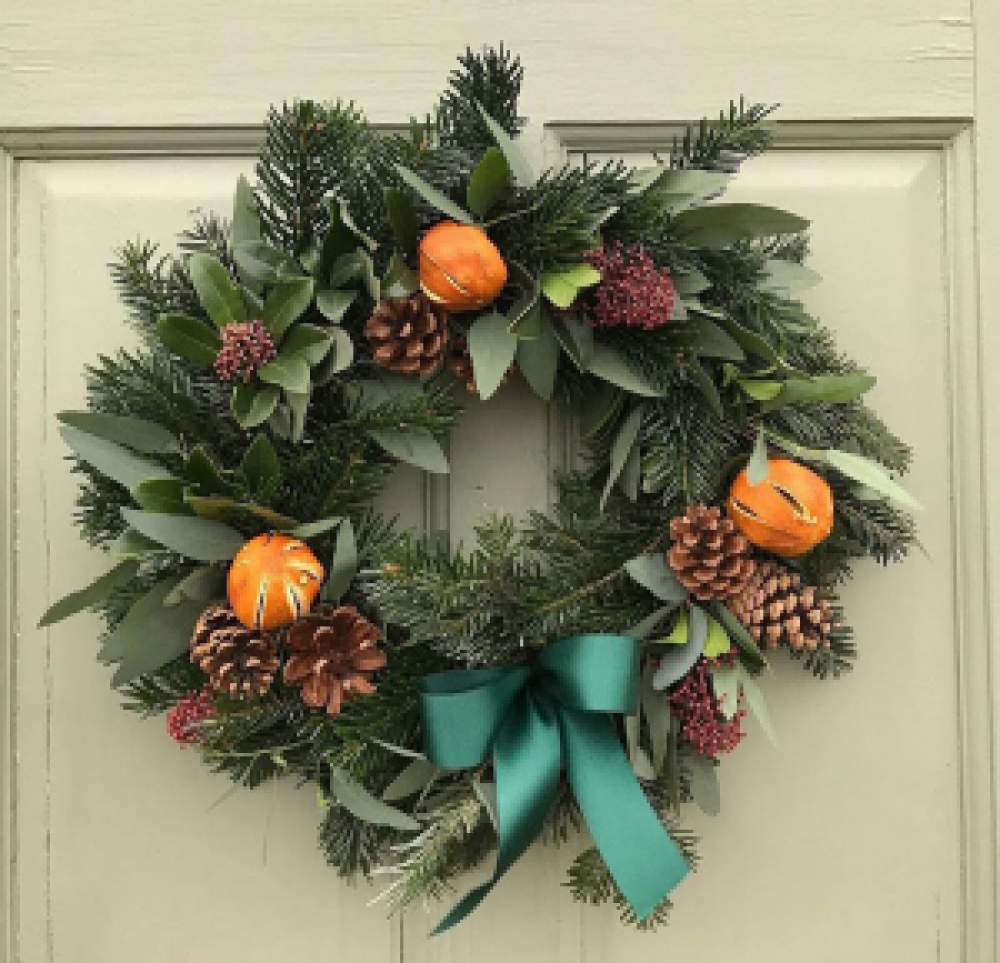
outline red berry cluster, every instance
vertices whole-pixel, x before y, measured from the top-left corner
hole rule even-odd
[[[205,689],[191,691],[177,702],[167,715],[167,726],[170,736],[183,748],[201,742],[200,724],[214,716],[215,709],[210,686],[206,685]]]
[[[711,671],[723,664],[731,664],[732,657],[710,660],[700,659],[678,687],[668,696],[674,716],[681,722],[681,735],[699,755],[713,757],[734,750],[746,734],[741,725],[747,711],[740,707],[732,718],[728,720],[722,714],[720,704],[712,689]]]
[[[653,329],[668,323],[672,314],[677,294],[668,270],[657,266],[638,244],[625,248],[619,241],[587,254],[587,261],[602,274],[600,283],[588,292],[584,305],[593,326],[616,326],[621,325]]]
[[[245,384],[249,383],[256,371],[275,356],[276,348],[269,332],[260,320],[228,324],[222,330],[223,344],[214,363],[215,370],[222,380],[231,381],[237,378]]]

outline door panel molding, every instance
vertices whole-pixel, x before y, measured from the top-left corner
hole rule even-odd
[[[961,806],[963,949],[964,963],[984,963],[995,958],[998,922],[997,785],[992,648],[988,557],[999,557],[996,519],[990,519],[985,455],[987,439],[1000,438],[1000,413],[985,406],[978,276],[973,134],[967,118],[923,120],[821,121],[776,122],[775,150],[923,150],[939,152],[942,165],[942,213],[946,258],[942,269],[947,285],[948,366],[954,584],[956,675],[959,716],[954,722],[960,747],[959,793]],[[16,528],[18,256],[16,225],[19,163],[23,161],[168,156],[248,157],[259,149],[263,131],[257,126],[94,128],[0,131],[0,369],[6,373],[6,387],[0,394],[0,478],[6,509],[0,522],[0,604],[4,609],[2,655],[6,670],[0,682],[4,711],[0,722],[3,823],[0,840],[3,945],[8,960],[19,961],[17,831],[28,828],[19,824],[17,809],[17,709],[16,645],[22,618],[15,605],[18,535]],[[542,140],[546,159],[592,153],[654,153],[667,147],[684,126],[678,123],[547,124]],[[447,479],[432,479],[423,489],[425,531],[449,529],[450,497]],[[549,465],[565,464],[574,454],[571,428],[553,413],[548,428]],[[406,959],[419,959],[427,952],[407,945]],[[402,960],[403,932],[400,928],[395,960]]]

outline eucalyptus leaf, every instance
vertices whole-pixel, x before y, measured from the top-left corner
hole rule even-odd
[[[205,603],[225,596],[226,588],[226,574],[223,567],[216,565],[203,565],[194,569],[177,584],[165,598],[164,604],[169,606],[178,604],[186,600],[191,600]]]
[[[416,210],[409,196],[404,192],[396,188],[388,188],[385,192],[385,198],[388,217],[397,246],[404,252],[408,254],[416,250],[419,236],[419,222]]]
[[[687,767],[690,777],[690,789],[692,798],[696,805],[707,815],[714,816],[719,814],[721,806],[721,796],[716,763],[710,758],[692,753],[687,759]]]
[[[828,448],[821,453],[826,463],[845,476],[854,480],[905,508],[911,510],[922,510],[922,505],[900,485],[892,479],[888,472],[879,464],[861,455]]]
[[[261,239],[261,227],[252,186],[244,175],[239,175],[235,191],[233,214],[231,226],[231,239],[234,246],[243,243]]]
[[[447,459],[440,445],[427,429],[413,429],[412,430],[380,428],[368,430],[368,434],[384,449],[391,455],[397,459],[432,473],[441,474],[448,473],[449,469]]]
[[[687,598],[688,594],[668,565],[664,553],[658,552],[638,556],[625,563],[624,569],[633,580],[651,592],[660,599],[667,602],[680,602]]]
[[[668,605],[657,609],[628,630],[625,634],[639,641],[645,641],[663,622],[675,609],[676,605]]]
[[[519,340],[517,344],[516,357],[518,368],[536,395],[546,402],[551,400],[557,375],[560,347],[551,322],[548,317],[543,314],[537,338]]]
[[[339,803],[353,815],[365,822],[376,825],[382,825],[401,830],[416,831],[420,829],[420,824],[410,816],[378,799],[341,769],[336,767],[331,767],[329,773],[331,791]]]
[[[732,648],[732,643],[724,628],[714,619],[706,614],[707,628],[707,636],[703,650],[703,654],[706,659],[714,659],[730,652]]]
[[[658,691],[662,691],[681,679],[690,671],[701,656],[705,638],[703,634],[700,638],[692,631],[685,643],[666,647],[658,651],[658,664],[651,680],[652,687]]]
[[[743,625],[729,609],[721,603],[713,603],[711,607],[713,615],[722,624],[730,638],[742,651],[742,657],[763,668],[767,663],[756,642]]]
[[[470,214],[452,201],[444,194],[413,171],[398,163],[393,166],[400,178],[429,204],[436,209],[450,218],[461,223],[472,224],[474,219]]]
[[[801,264],[786,260],[770,259],[765,263],[764,278],[759,286],[761,290],[790,294],[813,287],[821,280],[821,276],[816,272]]]
[[[720,394],[714,380],[696,358],[688,358],[686,367],[693,383],[699,390],[710,406],[714,414],[721,419],[725,417],[725,414]]]
[[[664,392],[648,381],[645,376],[638,372],[619,354],[609,346],[596,342],[593,347],[593,353],[585,370],[635,395],[646,397],[662,397]]]
[[[257,377],[263,382],[281,387],[288,392],[299,394],[308,394],[310,386],[309,367],[305,359],[300,355],[281,352],[272,360],[257,370]]]
[[[248,385],[238,384],[233,389],[231,408],[236,421],[245,429],[254,428],[266,422],[277,405],[280,395],[279,389],[274,385],[260,386],[252,383]]]
[[[723,666],[714,669],[711,673],[711,679],[714,693],[719,703],[720,712],[726,719],[731,720],[738,710],[742,671],[738,664],[732,667]]]
[[[484,401],[492,396],[500,385],[515,357],[518,347],[518,338],[508,330],[508,319],[503,315],[495,312],[479,318],[472,324],[468,334],[468,345],[472,361],[477,391]]]
[[[324,289],[317,292],[316,299],[317,307],[327,320],[335,324],[341,323],[347,311],[356,299],[358,294],[357,290],[345,289]]]
[[[518,142],[508,134],[506,130],[487,112],[481,104],[476,103],[477,108],[489,128],[508,163],[512,174],[516,182],[523,187],[532,187],[537,182],[537,178],[529,161]]]
[[[593,357],[595,346],[593,328],[589,325],[574,318],[554,318],[553,329],[564,350],[579,370],[587,370]]]
[[[321,519],[311,522],[301,524],[287,530],[287,534],[294,537],[302,539],[308,539],[328,532],[344,522],[343,516],[335,516]]]
[[[323,599],[330,601],[337,601],[345,595],[357,574],[359,562],[355,533],[351,520],[345,518],[339,527],[328,577],[322,589]]]
[[[671,276],[677,294],[682,298],[699,294],[711,287],[712,283],[703,273],[693,267],[682,271],[674,271]],[[679,298],[678,303],[682,303]]]
[[[741,687],[746,704],[750,712],[756,719],[768,738],[773,744],[777,744],[777,736],[770,717],[762,691],[756,681],[743,672],[741,678]]]
[[[228,482],[224,480],[220,471],[213,461],[206,449],[202,446],[197,446],[189,454],[183,469],[183,476],[195,489],[197,494],[205,495],[212,494],[230,494],[234,487]]]
[[[281,479],[280,462],[276,451],[267,436],[261,433],[257,435],[244,454],[240,467],[240,472],[250,488],[255,492],[270,489],[278,485]]]
[[[624,716],[627,749],[630,762],[637,778],[646,781],[651,781],[655,779],[656,773],[649,757],[639,743],[640,720],[638,714]]]
[[[141,453],[176,453],[181,449],[175,436],[157,423],[135,417],[115,415],[89,411],[62,411],[55,416],[59,422],[89,434],[124,446]]]
[[[268,331],[276,341],[280,341],[291,324],[305,312],[312,302],[314,287],[314,279],[306,277],[291,277],[277,280],[272,286],[264,303],[262,319]]]
[[[185,500],[186,482],[175,478],[147,479],[132,490],[132,497],[140,507],[148,511],[179,515],[191,515],[191,509]]]
[[[279,277],[297,274],[298,269],[294,261],[282,251],[261,240],[246,240],[234,243],[233,256],[242,279],[257,284],[273,284]]]
[[[211,319],[220,329],[229,324],[248,320],[245,303],[239,291],[221,262],[213,256],[202,253],[193,253],[188,259],[188,267],[191,280],[202,306]]]
[[[157,322],[156,329],[161,342],[172,353],[204,367],[210,367],[214,362],[223,343],[218,333],[200,320],[182,314],[168,313],[160,316]]]
[[[610,471],[600,501],[600,510],[603,511],[615,483],[619,478],[632,451],[636,444],[644,412],[644,406],[640,405],[635,407],[622,424],[615,438],[610,451]]]
[[[482,217],[509,192],[512,171],[503,153],[497,147],[490,147],[486,151],[470,176],[467,188],[466,202],[470,211],[478,217]]]
[[[548,300],[561,309],[569,309],[581,291],[600,282],[601,272],[586,262],[566,267],[548,270],[541,275],[540,282],[542,292]]]
[[[765,431],[761,427],[758,431],[752,454],[746,468],[747,480],[751,486],[756,486],[765,481],[769,473],[768,458],[768,449]]]
[[[113,558],[120,559],[126,559],[141,560],[148,556],[166,553],[167,549],[142,535],[132,529],[127,529],[111,544],[110,553]]]
[[[698,326],[698,335],[694,348],[695,353],[700,356],[723,360],[738,362],[745,360],[745,353],[738,343],[730,334],[706,315],[695,319]]]
[[[127,508],[122,510],[122,518],[136,531],[182,556],[198,561],[206,562],[227,561],[233,558],[245,541],[241,533],[223,523],[195,516],[188,517],[136,510]]]
[[[713,311],[700,305],[696,308],[691,308],[691,313],[708,317],[727,333],[732,340],[736,342],[745,353],[761,359],[772,365],[780,362],[778,352],[765,338],[745,328],[725,313]]]
[[[198,517],[210,520],[220,521],[229,518],[238,519],[242,516],[250,515],[272,528],[284,530],[295,527],[297,523],[295,519],[252,502],[241,501],[225,495],[203,496],[187,493],[186,500]]]
[[[653,196],[669,209],[674,209],[713,197],[724,191],[733,175],[720,171],[709,171],[697,169],[682,169],[658,166],[636,170],[632,173],[633,191],[637,193],[646,193]]]
[[[652,761],[654,772],[658,773],[662,770],[666,757],[672,724],[672,715],[668,699],[653,687],[653,671],[651,667],[643,671],[640,680],[640,708],[646,719],[652,752]]]
[[[116,443],[63,424],[59,429],[60,436],[77,457],[101,474],[131,490],[147,480],[168,477],[169,473],[161,466]]]
[[[437,766],[425,759],[415,759],[407,765],[382,793],[382,800],[388,802],[394,802],[409,797],[422,790],[433,780],[440,771]]]
[[[792,378],[783,382],[780,392],[764,406],[770,410],[789,404],[825,402],[830,403],[845,403],[856,399],[872,388],[876,382],[876,378],[863,373],[858,372],[840,375],[819,375],[806,378]]]
[[[774,207],[747,203],[728,203],[724,204],[713,204],[687,209],[676,216],[671,223],[674,233],[686,243],[711,248],[722,248],[743,240],[751,240],[787,234],[797,234],[807,229],[810,223],[801,217]]]
[[[757,401],[764,402],[774,400],[781,392],[784,382],[765,379],[747,379],[739,378],[736,382],[747,395]]]
[[[51,605],[38,622],[38,628],[48,627],[104,601],[118,588],[129,583],[138,572],[139,564],[134,558],[124,558],[112,568],[86,587],[73,592]]]

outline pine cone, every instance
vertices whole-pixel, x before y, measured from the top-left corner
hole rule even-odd
[[[742,593],[727,602],[728,607],[746,628],[755,640],[774,649],[782,639],[795,650],[805,648],[811,651],[829,647],[829,637],[832,629],[837,627],[830,601],[821,597],[818,589],[810,585],[802,586],[800,577],[775,562],[768,561],[760,564]]]
[[[755,570],[755,562],[749,557],[750,545],[729,517],[723,515],[717,506],[693,505],[682,515],[674,517],[670,523],[670,534],[674,543],[668,553],[668,562],[682,584],[699,600],[726,599],[738,594],[746,585]]]
[[[452,349],[448,364],[449,369],[456,378],[463,383],[468,391],[473,394],[478,394],[478,389],[475,381],[472,358],[468,348],[467,339],[461,336],[455,336]],[[516,370],[516,364],[511,364],[505,373],[501,381],[501,385],[507,384],[513,377]]]
[[[370,680],[370,674],[386,665],[387,655],[377,647],[380,631],[352,606],[333,607],[324,605],[317,608],[310,615],[295,622],[287,631],[286,642],[290,654],[284,669],[285,682],[301,684],[303,701],[312,708],[324,708],[333,717],[340,712],[343,701],[354,696],[372,694],[376,688]]]
[[[366,324],[364,334],[372,341],[374,358],[378,364],[393,371],[411,375],[428,376],[437,371],[442,362],[444,349],[448,339],[448,327],[447,314],[443,308],[435,304],[421,291],[409,295],[382,299]]]
[[[191,642],[191,659],[208,675],[211,687],[234,698],[257,697],[264,695],[270,688],[280,663],[277,641],[274,635],[248,628],[241,623],[228,604],[214,604],[205,610],[196,623]]]

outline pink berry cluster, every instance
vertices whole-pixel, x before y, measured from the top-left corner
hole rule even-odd
[[[202,737],[200,728],[202,723],[214,715],[215,710],[210,685],[200,690],[193,690],[180,699],[167,714],[167,726],[170,736],[183,748],[200,742]]]
[[[734,656],[710,660],[700,659],[678,687],[668,696],[674,716],[681,723],[681,735],[699,755],[715,757],[736,748],[746,734],[741,725],[746,713],[745,708],[739,708],[733,718],[728,720],[722,714],[719,701],[713,692],[711,680],[711,671],[723,664],[730,665]]]
[[[669,322],[676,300],[676,290],[667,269],[658,267],[639,245],[622,246],[619,241],[587,254],[588,263],[601,272],[601,283],[588,291],[584,305],[593,326],[630,326],[652,330]]]
[[[228,382],[238,378],[244,384],[249,383],[256,371],[275,356],[276,350],[273,339],[261,320],[228,324],[222,330],[223,343],[214,363],[215,370],[221,379]]]

